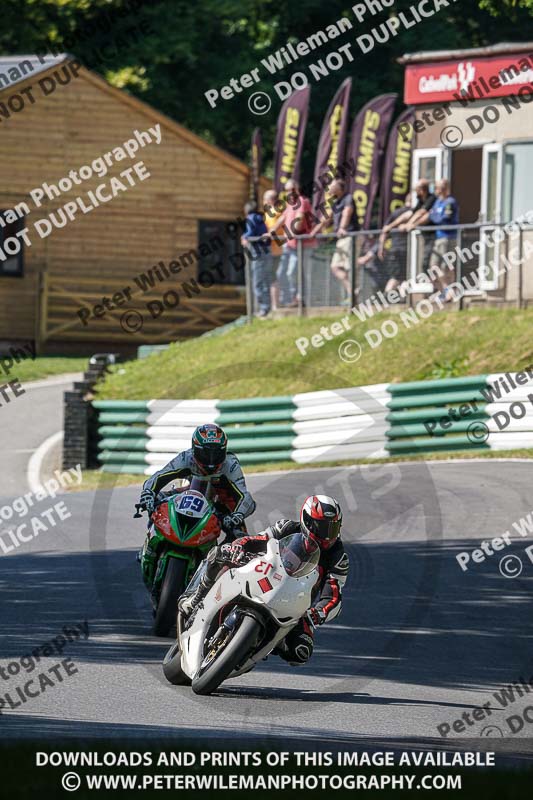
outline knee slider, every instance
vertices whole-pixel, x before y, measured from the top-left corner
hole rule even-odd
[[[307,662],[313,653],[314,645],[312,637],[307,634],[302,634],[298,639],[298,640],[295,644],[293,651],[294,658],[290,660],[294,663],[299,664]]]

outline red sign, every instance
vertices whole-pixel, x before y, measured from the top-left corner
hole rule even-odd
[[[452,101],[470,101],[519,93],[524,86],[533,92],[533,54],[517,53],[502,56],[468,59],[457,61],[443,61],[406,65],[404,100],[406,104],[422,104]]]

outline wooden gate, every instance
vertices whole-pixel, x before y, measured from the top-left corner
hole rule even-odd
[[[243,290],[232,286],[217,285],[205,289],[192,279],[185,281],[166,281],[144,292],[131,280],[123,289],[117,292],[117,279],[111,275],[107,278],[52,276],[45,270],[39,274],[38,302],[37,343],[40,351],[50,342],[106,342],[130,344],[162,343],[196,336],[234,320],[245,312],[246,305]]]

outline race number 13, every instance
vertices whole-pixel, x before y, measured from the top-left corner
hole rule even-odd
[[[261,573],[265,575],[267,575],[269,571],[273,569],[273,568],[272,564],[262,560],[256,565],[255,570],[256,572]]]

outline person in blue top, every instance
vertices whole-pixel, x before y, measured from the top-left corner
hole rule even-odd
[[[271,311],[271,298],[270,289],[272,282],[272,263],[271,242],[270,238],[260,241],[248,241],[256,237],[268,236],[268,230],[262,214],[258,212],[258,207],[256,201],[250,201],[243,206],[246,217],[246,225],[244,233],[241,238],[242,245],[249,250],[249,256],[251,260],[251,268],[254,292],[258,309],[258,319],[265,319]]]
[[[433,278],[436,288],[441,290],[440,299],[447,303],[453,301],[453,294],[447,287],[456,280],[454,270],[446,265],[442,256],[455,247],[456,231],[443,229],[439,226],[457,225],[459,221],[459,209],[457,201],[450,193],[449,180],[443,179],[436,183],[435,191],[437,198],[428,213],[427,223],[436,226],[435,239],[429,261],[429,269],[440,268],[443,274],[439,276],[434,272],[430,273]]]

